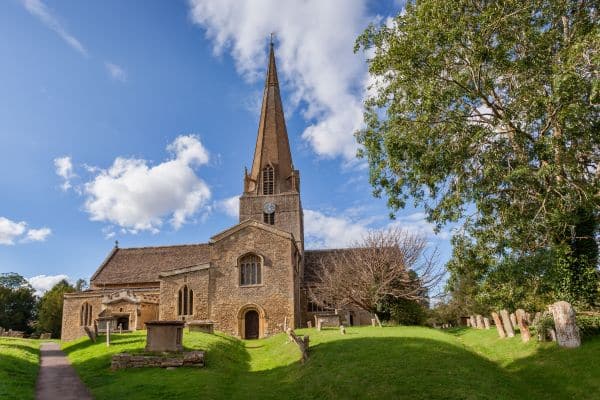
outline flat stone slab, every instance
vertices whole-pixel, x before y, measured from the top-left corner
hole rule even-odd
[[[41,346],[41,360],[39,373],[36,388],[36,400],[92,400],[93,398],[87,387],[83,383],[60,348],[57,343],[43,343]]]

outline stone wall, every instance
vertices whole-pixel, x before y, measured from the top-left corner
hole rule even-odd
[[[180,288],[187,284],[189,289],[193,290],[193,314],[187,320],[204,319],[209,319],[209,269],[203,269],[203,270],[163,277],[161,281],[160,297],[159,316],[159,320],[174,320],[180,318],[177,314],[178,293]]]
[[[81,306],[87,301],[92,307],[92,319],[95,319],[102,310],[102,294],[98,292],[89,293],[84,292],[80,293],[75,293],[65,294],[63,306],[61,340],[73,340],[86,335],[84,328],[80,323],[80,316]]]
[[[204,351],[192,351],[190,352],[185,352],[171,356],[135,355],[124,353],[117,354],[112,356],[111,367],[112,370],[116,370],[130,368],[142,368],[149,367],[160,368],[193,367],[204,367]]]

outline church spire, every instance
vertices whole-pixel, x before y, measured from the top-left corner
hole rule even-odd
[[[297,191],[298,185],[297,173],[293,168],[291,155],[277,75],[274,47],[271,37],[268,68],[266,77],[253,162],[250,173],[246,175],[244,189],[245,193],[266,194],[273,194],[293,191]],[[266,185],[263,174],[268,178]],[[272,172],[267,172],[270,167]]]

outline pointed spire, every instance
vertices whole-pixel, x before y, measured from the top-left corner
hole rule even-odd
[[[293,190],[292,179],[293,172],[292,161],[280,92],[278,81],[274,48],[271,36],[269,59],[262,104],[253,163],[250,173],[246,178],[245,191],[261,194],[262,187],[260,182],[261,172],[266,166],[273,166],[275,173],[275,194]]]

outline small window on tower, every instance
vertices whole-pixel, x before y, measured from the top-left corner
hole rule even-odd
[[[274,170],[272,166],[268,166],[263,169],[263,194],[265,195],[269,195],[274,194]]]
[[[274,212],[269,214],[267,213],[263,213],[263,222],[267,224],[274,225],[275,223],[275,214]]]

